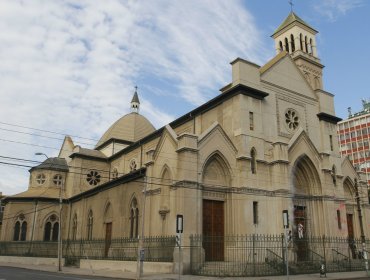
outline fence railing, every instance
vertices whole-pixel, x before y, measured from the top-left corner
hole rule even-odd
[[[94,259],[123,260],[132,261],[137,260],[139,240],[136,238],[119,238],[117,239],[112,239],[108,241],[103,239],[85,240],[63,240],[63,256],[66,260],[66,264],[74,264],[81,259]],[[0,255],[7,256],[51,257],[57,257],[58,242],[32,241],[12,241],[10,242],[0,242]],[[143,242],[144,256],[144,261],[163,262],[173,262],[173,253],[176,242],[175,236],[157,236],[155,237],[145,237]]]
[[[225,236],[221,238],[198,235],[193,235],[190,237],[191,263],[191,270],[192,274],[208,276],[255,276],[282,275],[286,273],[285,252],[284,237],[281,235],[249,235]],[[319,273],[321,265],[324,264],[327,272],[365,270],[365,264],[362,253],[360,240],[356,239],[329,237],[321,236],[323,237],[312,237],[290,241],[288,247],[288,266],[291,274],[315,273]],[[370,243],[367,240],[367,247]]]

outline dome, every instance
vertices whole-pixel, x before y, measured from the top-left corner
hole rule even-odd
[[[122,117],[118,120],[108,129],[97,143],[96,147],[98,147],[104,143],[111,139],[116,139],[128,141],[135,142],[143,138],[151,133],[155,131],[154,126],[143,116],[135,112],[132,112]]]

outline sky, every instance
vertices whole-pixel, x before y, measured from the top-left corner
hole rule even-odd
[[[27,190],[30,166],[38,165],[46,157],[34,155],[38,152],[45,153],[48,157],[57,156],[65,135],[71,135],[75,143],[92,149],[104,132],[120,117],[130,112],[130,102],[137,84],[141,104],[140,112],[159,128],[186,113],[219,94],[219,89],[231,82],[231,63],[237,56],[262,66],[275,55],[274,42],[270,36],[289,14],[291,7],[287,0],[140,0],[73,1],[61,0],[50,1],[44,0],[0,0],[0,192],[8,196]],[[362,109],[361,99],[370,97],[367,66],[370,61],[370,38],[367,29],[370,25],[370,0],[294,0],[293,5],[294,12],[319,32],[317,36],[317,50],[324,68],[324,89],[335,95],[336,115],[346,119],[348,106],[354,113]]]

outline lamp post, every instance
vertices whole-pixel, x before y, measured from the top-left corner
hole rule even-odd
[[[49,157],[44,153],[40,152],[36,152],[35,155],[44,155],[48,160]]]

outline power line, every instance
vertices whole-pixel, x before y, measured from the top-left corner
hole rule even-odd
[[[30,127],[21,125],[13,124],[4,122],[0,122],[0,124],[4,124],[5,125],[17,127],[29,129],[38,131],[45,132],[53,134],[62,135],[69,135],[71,137],[88,140],[95,141],[97,142],[98,140],[96,139],[88,138],[75,135],[72,135],[65,133],[58,132],[47,130],[35,128]]]
[[[33,136],[45,138],[50,139],[64,141],[64,138],[60,138],[48,136],[26,132],[14,130],[10,129],[0,128],[0,130],[11,132],[22,134]],[[79,142],[77,143],[86,145],[93,146],[96,144],[87,143],[83,142]]]

